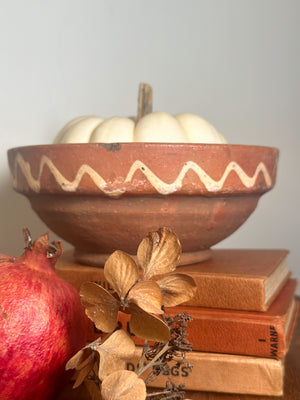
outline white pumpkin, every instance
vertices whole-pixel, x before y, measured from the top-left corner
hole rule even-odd
[[[136,124],[132,118],[118,117],[113,117],[108,119],[92,116],[86,116],[77,118],[69,122],[58,134],[54,143],[92,143],[135,142],[157,142],[180,143],[219,143],[223,144],[227,143],[224,137],[208,122],[197,115],[186,113],[173,116],[164,112],[153,112],[142,117]]]

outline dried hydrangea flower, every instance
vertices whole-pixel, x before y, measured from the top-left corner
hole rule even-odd
[[[137,267],[133,259],[126,254],[121,252],[115,252],[108,261],[105,266],[106,278],[116,294],[116,297],[96,283],[90,282],[83,283],[80,290],[81,299],[86,311],[87,316],[93,321],[96,327],[104,332],[111,332],[117,327],[119,311],[125,312],[131,314],[130,325],[131,332],[144,339],[166,342],[170,337],[169,328],[160,318],[152,314],[161,314],[162,300],[161,290],[158,284],[153,281],[138,281],[138,272]],[[119,268],[114,268],[116,264]],[[116,280],[114,275],[117,275]]]
[[[185,274],[170,274],[168,273],[175,271],[180,259],[181,249],[180,243],[175,233],[171,230],[167,228],[162,228],[157,231],[151,232],[143,239],[138,248],[137,255],[138,262],[142,269],[144,279],[150,279],[158,275],[168,275],[156,281],[161,288],[162,298],[162,302],[165,307],[170,307],[178,305],[189,300],[195,295],[197,288],[193,278]]]
[[[137,256],[138,262],[143,272],[143,276],[140,280],[138,266],[132,257],[121,251],[115,251],[108,259],[104,267],[105,278],[114,291],[114,296],[98,284],[91,282],[86,282],[81,286],[80,293],[88,317],[94,322],[96,327],[105,332],[112,332],[117,326],[119,311],[131,314],[130,325],[131,332],[142,338],[159,342],[167,342],[170,337],[169,328],[157,315],[162,314],[161,306],[173,306],[188,300],[195,294],[196,286],[192,278],[183,274],[173,274],[155,281],[151,278],[158,275],[163,275],[175,270],[180,258],[181,248],[178,238],[173,231],[167,228],[162,228],[157,231],[149,233],[142,241],[138,247]]]

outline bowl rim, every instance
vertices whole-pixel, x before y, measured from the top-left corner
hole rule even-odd
[[[231,148],[260,149],[271,150],[275,151],[279,153],[279,148],[275,146],[255,145],[250,144],[212,143],[194,143],[182,142],[178,143],[164,142],[118,142],[106,143],[96,142],[94,143],[69,143],[47,144],[25,145],[13,147],[8,149],[7,153],[14,151],[26,150],[35,149],[50,149],[52,150],[58,148],[62,149],[65,148],[75,148],[79,147],[94,148],[98,149],[99,148],[114,152],[124,147],[129,149],[133,147],[158,148],[156,147],[162,148],[166,147],[191,148],[195,147],[202,148],[212,149],[216,148],[221,148],[225,149]]]
[[[116,198],[125,195],[141,196],[158,195],[202,195],[209,196],[255,194],[261,194],[271,189],[275,184],[279,149],[263,146],[219,144],[165,143],[136,143],[118,143],[106,144],[100,143],[64,144],[22,146],[13,148],[8,151],[8,158],[14,190],[27,195],[47,193],[54,194],[98,195]],[[81,148],[88,149],[88,154],[81,155]],[[169,154],[171,162],[167,164],[165,160]],[[68,164],[64,161],[71,155]],[[90,157],[94,153],[97,157]],[[63,150],[67,150],[66,156]],[[97,155],[99,150],[101,157]],[[158,149],[162,150],[155,153]]]

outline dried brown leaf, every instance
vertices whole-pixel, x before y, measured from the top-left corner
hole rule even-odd
[[[144,339],[164,343],[170,341],[170,330],[167,324],[158,317],[154,315],[148,313],[136,306],[132,306],[130,309],[131,313],[131,317],[129,325],[130,327],[130,331],[139,337]]]
[[[88,358],[94,348],[97,348],[101,343],[101,338],[97,339],[80,350],[71,358],[68,361],[65,367],[66,370],[78,368],[77,367],[82,364],[84,360]]]
[[[153,276],[167,273],[174,271],[179,262],[181,251],[181,245],[175,233],[171,230],[167,228],[162,228],[157,231],[151,232],[143,239],[138,248],[137,255],[138,262],[143,270],[144,276],[145,279],[149,279]]]
[[[81,385],[85,379],[90,373],[93,369],[94,364],[93,355],[91,354],[88,359],[87,358],[79,368],[78,366],[78,371],[79,371],[74,384],[73,387],[74,389]]]
[[[191,299],[195,295],[197,288],[196,284],[194,280],[191,276],[183,274],[174,274],[163,277],[162,279],[156,281],[160,287],[162,295],[162,302],[165,307],[172,307],[180,304]]]
[[[119,357],[123,359],[131,358],[134,354],[135,350],[135,345],[129,333],[122,329],[119,329],[110,335],[103,343],[100,347],[102,351],[113,353]]]
[[[86,314],[94,323],[96,327],[104,332],[112,332],[116,328],[118,319],[118,312],[120,304],[112,295],[101,286],[93,282],[84,282],[81,286],[80,291],[81,301],[85,309]]]
[[[65,369],[67,370],[76,368],[78,372],[76,378],[73,388],[75,388],[82,384],[86,377],[94,370],[96,370],[98,374],[99,364],[99,354],[95,350],[100,346],[101,342],[101,338],[98,338],[93,342],[89,344],[75,354],[67,363]]]
[[[100,356],[100,363],[99,367],[98,376],[101,381],[107,376],[114,372],[118,371],[119,370],[125,370],[126,368],[126,361],[114,355],[109,355],[105,356],[103,355],[101,350],[99,350]]]
[[[142,281],[135,284],[128,294],[128,303],[134,303],[147,312],[157,314],[163,314],[161,309],[162,305],[162,297],[161,290],[158,284],[154,281]]]
[[[99,379],[102,380],[108,375],[118,370],[124,369],[126,368],[126,364],[125,360],[127,360],[133,357],[135,350],[135,345],[129,334],[123,330],[117,330],[96,350],[100,353]]]
[[[146,399],[146,387],[144,381],[140,378],[132,371],[123,370],[112,373],[103,380],[101,389],[101,393],[103,400],[142,400]]]
[[[68,361],[65,367],[66,370],[74,369],[83,362],[83,361],[86,357],[85,350],[87,349],[84,349],[86,348],[82,349],[78,352],[70,359]]]
[[[121,251],[115,251],[107,260],[104,267],[104,275],[106,279],[110,285],[115,291],[121,299],[125,299],[124,298],[130,289],[136,282],[138,279],[138,268],[134,260],[127,254]]]

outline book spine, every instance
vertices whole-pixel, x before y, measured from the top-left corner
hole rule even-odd
[[[184,390],[215,392],[256,395],[266,395],[279,396],[283,394],[284,364],[282,360],[276,360],[258,357],[239,356],[222,354],[195,352],[191,352],[186,355],[186,360],[193,366],[191,371],[186,366],[176,367],[175,362],[170,367],[168,373],[159,375],[149,386],[154,387],[165,387],[168,377],[177,385],[184,384]],[[141,353],[141,349],[138,349],[134,358],[127,363],[127,369],[137,371]],[[145,379],[150,370],[141,376]]]
[[[236,321],[212,319],[194,319],[188,323],[187,330],[188,337],[189,342],[193,344],[193,351],[236,354],[278,359],[282,358],[286,354],[287,348],[283,326],[280,320],[274,323],[247,321]],[[130,316],[131,315],[119,312],[118,328],[124,328],[131,336],[136,345],[143,345],[144,341],[131,333],[129,324]],[[88,331],[88,341],[92,342],[104,334],[96,328],[90,321]],[[172,316],[176,314],[176,310],[172,310]]]

